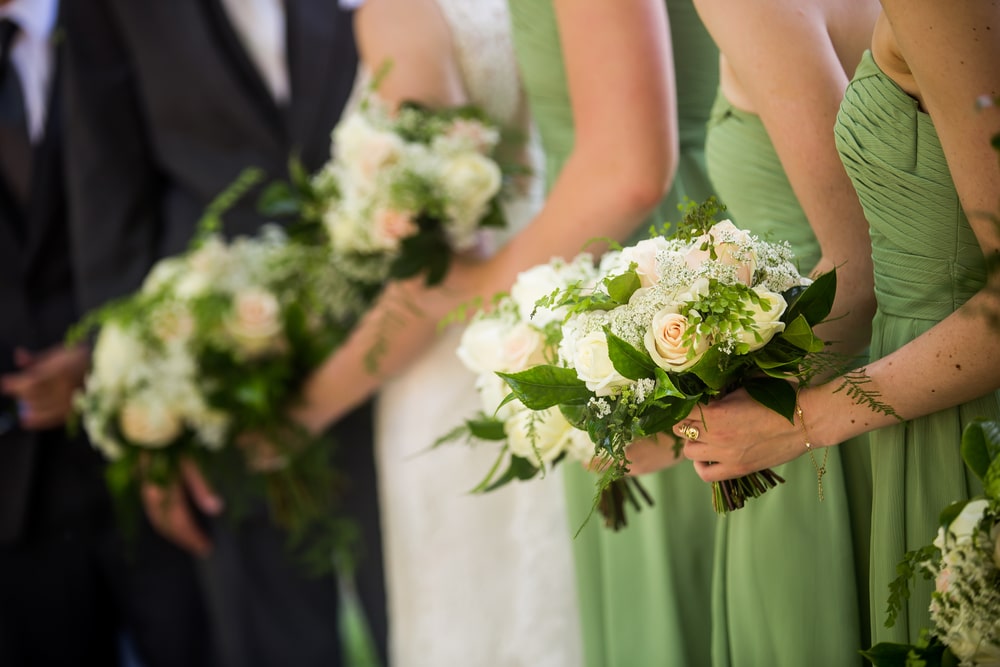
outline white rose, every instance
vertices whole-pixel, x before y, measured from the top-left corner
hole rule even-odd
[[[188,256],[185,269],[176,282],[175,292],[178,297],[185,298],[190,298],[198,296],[206,292],[216,283],[219,278],[229,272],[231,263],[231,255],[230,250],[219,236],[212,236],[204,241],[200,247]]]
[[[750,287],[756,267],[757,260],[749,233],[736,227],[731,221],[725,220],[715,224],[708,233],[695,240],[685,257],[686,264],[693,269],[698,269],[711,258],[711,251],[714,247],[716,261],[724,265],[736,267],[737,280]],[[710,243],[713,248],[701,249],[705,243]]]
[[[195,325],[193,317],[183,303],[175,302],[161,304],[150,316],[150,326],[153,333],[159,340],[169,344],[181,344],[188,340],[194,332]]]
[[[360,113],[353,113],[335,128],[333,136],[336,159],[355,175],[368,182],[373,181],[380,170],[399,161],[405,148],[405,143],[397,134],[379,129],[372,124]]]
[[[969,543],[977,527],[989,505],[988,500],[980,499],[967,503],[959,514],[948,527],[946,535],[943,528],[939,529],[938,537],[934,540],[934,545],[944,552],[955,546]]]
[[[751,352],[761,348],[765,345],[777,334],[784,330],[785,324],[779,320],[788,306],[781,295],[756,286],[753,291],[758,294],[762,300],[770,305],[770,309],[766,311],[758,304],[749,304],[753,313],[752,317],[754,324],[751,330],[743,330],[737,337],[739,341],[748,344]]]
[[[102,387],[112,391],[123,389],[128,385],[128,378],[134,375],[136,369],[142,364],[145,353],[145,347],[140,340],[129,331],[116,324],[106,324],[101,329],[93,352],[91,374]]]
[[[644,346],[654,362],[666,371],[681,372],[687,370],[696,364],[710,346],[706,337],[694,332],[693,341],[685,336],[689,325],[688,318],[678,313],[675,308],[666,308],[659,311],[653,318],[651,324],[644,337]]]
[[[502,421],[508,420],[514,413],[525,409],[522,403],[516,399],[500,407],[501,403],[511,392],[510,388],[503,379],[493,373],[484,373],[477,378],[475,387],[479,393],[483,412],[488,416],[493,416]]]
[[[448,203],[449,216],[460,222],[473,227],[453,230],[452,235],[459,239],[466,237],[473,231],[487,204],[500,190],[502,183],[502,174],[497,164],[492,160],[476,153],[464,153],[449,159],[444,163],[439,173],[440,183]]]
[[[536,307],[536,303],[539,299],[552,293],[556,290],[564,287],[565,283],[560,273],[550,264],[541,264],[520,273],[510,291],[510,296],[517,306],[521,319],[525,321],[530,321],[539,328],[543,328],[549,323],[558,321],[562,318],[559,313],[547,308]]]
[[[552,461],[562,453],[569,443],[573,428],[561,413],[557,407],[552,407],[542,411],[523,410],[516,413],[505,422],[505,431],[508,437],[508,443],[513,454],[529,460],[537,467]]]
[[[177,257],[172,257],[159,260],[147,275],[143,282],[141,290],[147,293],[154,293],[184,274],[187,268],[186,262],[183,258]]]
[[[587,432],[574,427],[571,430],[567,447],[567,455],[573,460],[588,465],[595,455],[595,449],[594,444]]]
[[[504,370],[503,342],[511,325],[499,318],[483,317],[475,320],[469,324],[463,332],[456,352],[458,357],[468,369],[477,374],[486,373],[491,373]]]
[[[659,253],[670,251],[670,242],[662,236],[639,241],[636,245],[624,248],[621,252],[621,261],[626,268],[632,263],[636,264],[636,271],[642,287],[649,287],[659,282],[660,278],[658,259]]]
[[[522,321],[509,330],[503,340],[501,353],[505,367],[501,370],[508,372],[516,372],[545,363],[544,351],[545,341],[543,336],[537,329]]]
[[[234,297],[232,313],[226,324],[227,329],[242,351],[248,355],[255,356],[272,350],[281,343],[280,337],[282,332],[281,309],[276,297],[268,291],[256,289],[250,289],[239,293]]]
[[[577,376],[586,383],[587,387],[598,396],[610,396],[615,388],[628,385],[633,382],[621,375],[614,367],[609,355],[607,339],[603,331],[596,331],[585,335],[577,340],[573,354]]]
[[[147,397],[138,396],[128,399],[122,407],[119,416],[119,426],[123,435],[134,444],[151,448],[162,448],[170,444],[183,433],[183,425],[179,416],[162,401],[152,400]]]

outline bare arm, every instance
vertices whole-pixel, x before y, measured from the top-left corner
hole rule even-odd
[[[791,185],[819,243],[822,254],[813,274],[838,268],[838,291],[830,321],[819,328],[818,335],[837,343],[835,350],[855,354],[867,345],[875,307],[868,226],[856,194],[838,156],[833,135],[834,122],[848,81],[869,42],[878,9],[877,2],[830,0],[803,3],[799,0],[766,0],[762,2],[731,2],[724,0],[700,0],[698,9],[723,54],[723,81],[734,77],[736,86],[762,120]]]
[[[959,196],[985,255],[995,258],[1000,250],[1000,234],[984,211],[995,211],[1000,199],[1000,171],[989,139],[1000,127],[1000,111],[977,111],[974,102],[979,95],[1000,93],[1000,41],[991,36],[1000,30],[1000,5],[986,0],[944,5],[931,0],[882,1],[902,56],[911,70],[918,97],[934,120]],[[998,313],[1000,280],[994,274],[989,283],[957,311],[902,348],[866,367],[875,388],[902,418],[912,419],[974,399],[1000,387],[1000,348],[998,336],[986,313]],[[699,465],[699,473],[707,481],[726,479],[790,460],[803,452],[801,431],[766,410],[755,408],[744,395],[736,394],[705,408],[708,435],[704,444],[688,444],[684,453],[699,461],[720,461],[718,466]],[[896,422],[893,417],[874,413],[842,394],[833,394],[837,382],[806,390],[800,399],[815,445],[831,446],[849,437]],[[728,424],[740,423],[739,436]]]
[[[432,342],[438,321],[461,304],[508,289],[518,272],[558,255],[569,256],[579,251],[585,241],[596,236],[626,237],[660,200],[676,168],[677,135],[671,53],[666,15],[662,0],[555,0],[576,127],[576,146],[539,216],[500,253],[484,263],[457,263],[443,286],[428,290],[415,281],[390,286],[380,303],[371,311],[347,344],[328,360],[307,384],[298,419],[317,431],[369,397],[385,379],[403,368]],[[380,358],[376,374],[366,369],[364,360],[381,333],[385,335],[387,353]],[[420,306],[420,314],[399,305],[401,299]],[[390,312],[396,318],[391,327],[382,326]]]

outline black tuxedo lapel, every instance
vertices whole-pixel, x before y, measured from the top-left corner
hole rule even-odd
[[[242,86],[273,131],[283,138],[285,125],[282,111],[277,104],[255,65],[244,47],[220,0],[198,0],[203,4],[212,33]]]
[[[340,10],[334,0],[286,0],[286,15],[289,75],[291,92],[291,105],[288,115],[290,141],[294,150],[301,153],[310,167],[317,168],[316,161],[328,157],[329,135],[351,90],[357,67],[357,59],[354,41],[351,14]]]

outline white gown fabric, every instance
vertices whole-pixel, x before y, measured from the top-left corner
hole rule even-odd
[[[461,329],[454,327],[441,335],[435,345],[383,388],[377,403],[376,440],[388,597],[390,658],[392,667],[577,667],[583,662],[569,529],[560,475],[510,485],[488,494],[474,495],[469,493],[494,462],[496,447],[455,443],[426,451],[437,439],[480,408],[472,374],[455,357]],[[499,123],[515,126],[523,105],[505,0],[436,0],[452,30],[456,53],[470,98]],[[537,169],[536,188],[508,206],[508,217],[513,231],[524,225],[541,205],[541,168]]]

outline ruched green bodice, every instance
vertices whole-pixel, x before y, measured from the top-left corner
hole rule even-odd
[[[918,104],[879,69],[871,55],[866,54],[845,96],[835,127],[838,150],[857,190],[870,225],[878,309],[874,323],[872,358],[882,357],[907,344],[953,312],[984,284],[984,258],[960,205],[934,125]],[[906,551],[928,544],[936,534],[939,513],[945,506],[981,490],[975,478],[965,468],[960,457],[961,429],[975,418],[999,418],[998,397],[993,393],[974,401],[871,433],[874,494],[872,519],[871,588],[873,641],[914,642],[922,627],[929,627],[930,582],[920,580],[895,628],[883,628],[890,581],[895,578],[895,567]]]
[[[717,667],[795,667],[812,664],[861,665],[859,650],[868,646],[867,557],[871,489],[867,438],[859,438],[830,449],[824,481],[825,501],[819,502],[815,466],[806,455],[775,469],[788,481],[721,520],[718,533],[713,591],[713,664]],[[733,107],[720,92],[713,109],[706,149],[710,178],[737,225],[771,241],[788,241],[802,271],[810,271],[820,257],[819,245],[785,173],[760,116]]]
[[[596,516],[573,541],[587,667],[630,667],[650,665],[707,665],[709,660],[711,559],[715,518],[711,509],[709,489],[696,475],[691,464],[684,464],[642,480],[656,500],[656,507],[631,516],[629,526],[623,532],[611,533]],[[677,206],[685,196],[700,201],[712,194],[704,167],[704,132],[717,81],[717,52],[689,0],[668,0],[676,71],[680,142],[680,162],[674,188],[636,234],[645,235],[649,222],[678,221]],[[516,50],[532,113],[545,149],[548,185],[557,179],[573,147],[574,129],[556,18],[551,0],[510,0]],[[591,510],[596,478],[578,467],[564,465],[571,529],[581,526]]]

